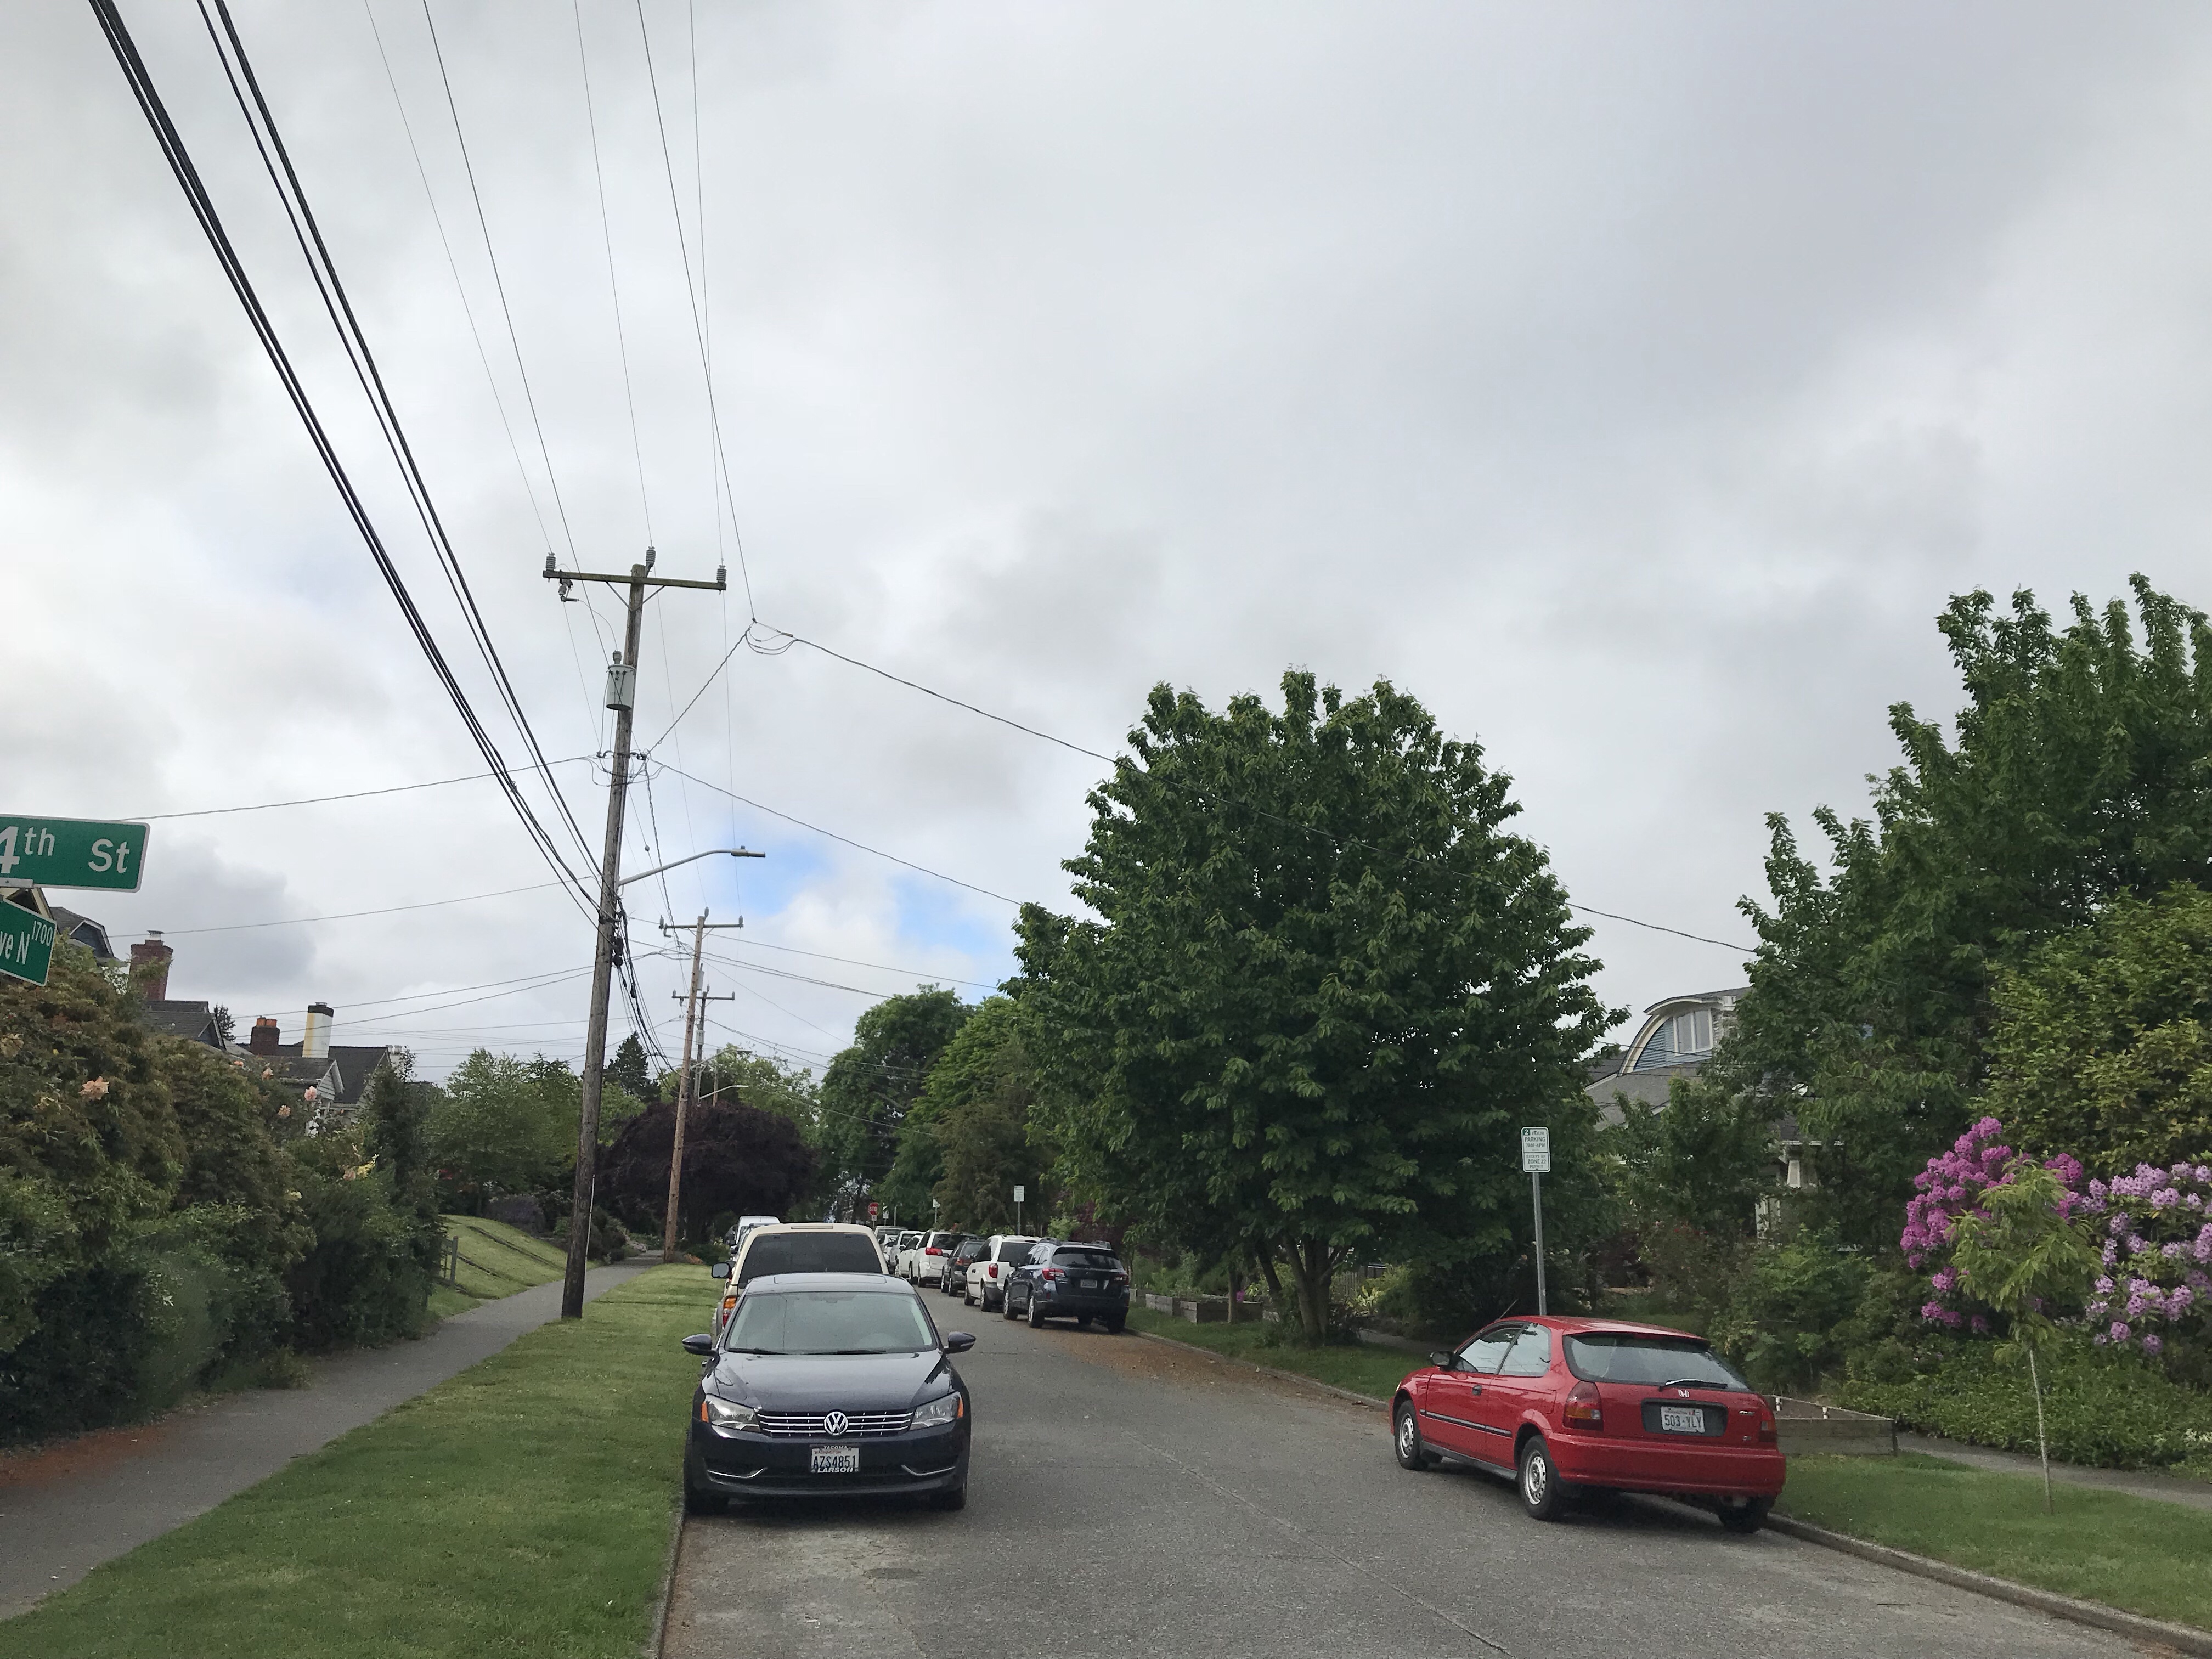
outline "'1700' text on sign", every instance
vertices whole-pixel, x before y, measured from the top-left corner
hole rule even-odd
[[[0,975],[44,986],[48,975],[56,934],[54,922],[15,903],[0,901]]]

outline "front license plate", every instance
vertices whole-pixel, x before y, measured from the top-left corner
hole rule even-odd
[[[1705,1431],[1705,1415],[1701,1407],[1667,1406],[1660,1407],[1660,1425],[1662,1431],[1667,1432],[1703,1434]]]
[[[817,1446],[811,1449],[811,1473],[815,1474],[850,1474],[858,1473],[860,1465],[859,1449],[855,1446]]]

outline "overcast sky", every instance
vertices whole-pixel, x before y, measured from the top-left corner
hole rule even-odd
[[[2132,569],[2203,605],[2212,465],[2212,12],[2198,5],[1319,5],[715,3],[667,0],[646,0],[667,160],[632,0],[562,4],[431,3],[512,325],[512,340],[419,3],[371,0],[392,79],[362,6],[234,0],[236,19],[509,669],[549,756],[604,751],[603,671],[616,605],[558,604],[543,561],[619,570],[654,544],[662,573],[706,578],[727,557],[731,594],[672,593],[648,611],[637,725],[653,743],[756,611],[759,618],[1096,750],[1114,750],[1158,679],[1218,702],[1301,665],[1350,688],[1388,676],[1504,770],[1575,901],[1725,941],[1749,939],[1735,902],[1760,890],[1765,812],[1862,807],[1894,699],[1948,714],[1959,692],[1931,619],[1957,591],[2114,596]],[[96,817],[184,812],[447,779],[483,769],[345,517],[84,6],[43,0],[0,13],[0,501],[9,693],[0,702],[6,811]],[[735,805],[713,786],[994,893],[1061,906],[1099,765],[803,649],[737,657],[656,753],[669,766],[632,805],[631,867],[737,840],[769,854],[630,888],[646,950],[662,915],[745,921],[717,947],[714,1037],[826,1056],[873,996],[933,976],[975,997],[1011,969],[1008,905]],[[178,951],[171,992],[298,1024],[308,1000],[337,1005],[341,1040],[408,1042],[437,1076],[475,1045],[580,1054],[590,930],[557,888],[442,903],[550,880],[495,787],[480,781],[348,802],[157,821],[140,895],[56,895],[131,938],[163,927]],[[497,739],[519,752],[349,380],[192,9],[124,0],[123,11],[417,598]],[[1741,952],[1595,918],[1603,996],[1621,1007],[1741,981]],[[715,510],[708,398],[685,277],[703,285],[735,514]],[[605,775],[581,760],[556,771],[596,852]],[[678,968],[650,959],[646,1000],[677,1048]]]

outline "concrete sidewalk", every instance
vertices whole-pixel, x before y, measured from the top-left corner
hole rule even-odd
[[[0,1461],[0,1619],[22,1612],[44,1595],[73,1583],[92,1569],[188,1521],[307,1454],[500,1351],[521,1334],[558,1316],[562,1286],[556,1280],[444,1319],[422,1340],[331,1356],[311,1362],[312,1382],[303,1390],[253,1390],[175,1412],[149,1425],[100,1431],[33,1455]],[[587,1299],[635,1275],[646,1263],[596,1268],[586,1276]]]
[[[2212,1511],[2212,1482],[2152,1472],[2096,1468],[2053,1462],[2050,1470],[2054,1483],[2110,1490]],[[1978,1447],[1933,1436],[1901,1431],[1898,1435],[1899,1449],[1936,1456],[1985,1471],[2041,1477],[2041,1462],[2036,1455]]]

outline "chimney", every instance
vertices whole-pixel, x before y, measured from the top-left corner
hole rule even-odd
[[[142,941],[132,945],[131,951],[131,974],[147,1002],[166,1000],[169,970],[174,951],[162,941],[159,932],[152,932]]]
[[[258,1055],[274,1056],[278,1053],[280,1036],[278,1022],[270,1017],[257,1017],[249,1037],[248,1052]]]
[[[306,1058],[328,1058],[331,1032],[335,1011],[326,1003],[316,1002],[307,1006],[302,1043],[302,1055]]]

